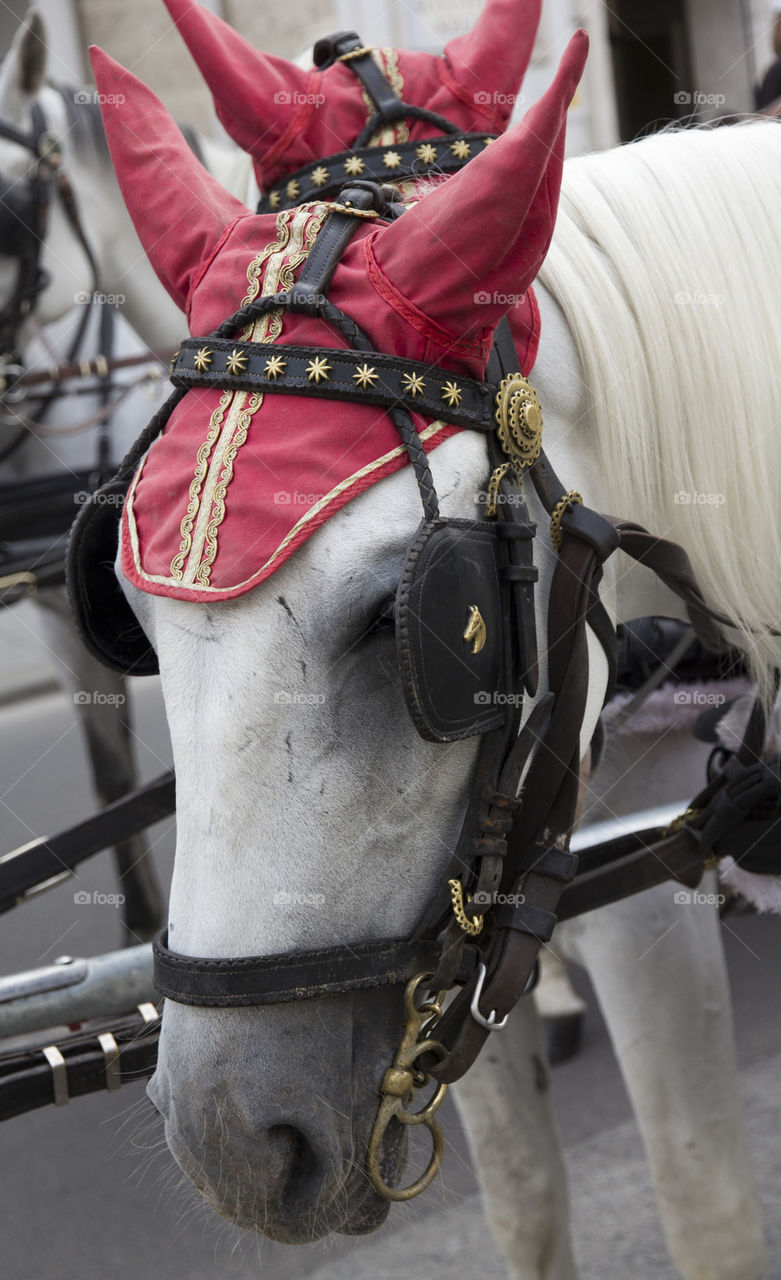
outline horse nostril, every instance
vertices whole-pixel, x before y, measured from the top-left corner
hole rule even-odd
[[[294,1126],[282,1124],[270,1127],[265,1134],[266,1155],[281,1194],[297,1194],[318,1173],[319,1163],[314,1147],[304,1134]]]

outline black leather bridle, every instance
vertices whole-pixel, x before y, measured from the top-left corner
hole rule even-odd
[[[405,102],[398,96],[358,34],[354,32],[341,32],[320,40],[314,47],[313,58],[316,67],[320,72],[340,60],[359,79],[376,110],[368,120],[352,147],[291,172],[262,196],[257,209],[258,213],[272,213],[310,201],[333,199],[353,175],[382,184],[456,172],[497,136],[489,131],[465,132],[441,114]],[[381,125],[396,125],[408,119],[422,121],[431,125],[439,133],[423,139],[390,145],[371,144],[371,139]]]
[[[20,332],[36,306],[50,279],[40,263],[52,206],[57,199],[89,266],[93,298],[99,290],[99,267],[83,224],[75,193],[62,164],[60,141],[49,128],[40,102],[31,103],[31,128],[28,132],[0,119],[0,137],[25,149],[32,158],[32,171],[26,177],[11,181],[0,178],[0,253],[17,261],[16,281],[10,297],[0,311],[0,411],[11,425],[20,424],[10,440],[0,451],[0,464],[12,456],[28,436],[31,424],[19,412],[25,394],[17,385],[24,371],[19,345]],[[90,307],[85,305],[65,358],[66,365],[73,361],[82,345],[90,317]],[[113,345],[114,308],[105,305],[101,311],[101,347],[109,354]],[[96,484],[108,474],[108,434],[104,428],[99,434]],[[36,403],[34,415],[36,426],[42,423],[62,390],[56,386]],[[104,404],[110,396],[110,381],[102,380],[100,393]]]

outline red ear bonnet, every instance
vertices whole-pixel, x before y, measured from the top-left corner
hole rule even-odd
[[[387,412],[361,403],[226,388],[222,390],[193,389],[184,396],[136,474],[123,512],[122,567],[127,579],[143,590],[194,602],[238,597],[267,578],[331,515],[379,480],[406,465],[406,455]],[[361,221],[343,254],[328,294],[366,333],[377,351],[424,363],[427,392],[445,404],[448,373],[483,377],[493,329],[512,304],[509,294],[526,291],[545,254],[553,231],[562,167],[566,114],[585,61],[588,38],[581,32],[572,40],[553,85],[525,120],[392,223]],[[112,155],[126,202],[153,265],[174,298],[186,308],[191,333],[204,337],[204,359],[208,361],[208,334],[245,303],[292,287],[332,206],[320,201],[266,216],[250,214],[200,167],[162,105],[138,80],[98,51],[93,56]],[[284,359],[276,344],[345,348],[349,344],[325,321],[284,310],[262,316],[236,338],[268,345],[269,359]],[[428,451],[461,428],[414,414],[413,421]]]
[[[229,135],[253,157],[259,184],[265,190],[289,173],[351,147],[374,110],[354,73],[341,61],[325,69],[306,72],[286,60],[255,50],[236,30],[194,0],[164,0],[170,14],[213,95],[218,116]],[[541,0],[488,0],[473,31],[448,43],[443,56],[389,49],[376,50],[374,56],[400,99],[443,115],[465,132],[501,132],[507,124],[529,62],[540,17]],[[384,145],[432,135],[432,125],[412,120],[405,124],[383,128],[378,139]]]

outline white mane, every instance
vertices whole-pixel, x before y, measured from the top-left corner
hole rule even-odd
[[[563,308],[584,369],[595,441],[607,497],[626,515],[685,546],[707,600],[749,630],[778,625],[781,564],[781,506],[778,489],[781,472],[781,362],[781,130],[774,121],[738,127],[660,134],[616,151],[573,159],[567,164],[557,231],[540,278]],[[766,690],[770,668],[781,663],[781,642],[766,635],[748,641],[753,672]]]

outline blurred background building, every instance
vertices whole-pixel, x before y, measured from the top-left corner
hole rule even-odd
[[[773,19],[771,0],[611,0],[609,5],[587,0],[545,0],[543,19],[525,92],[526,103],[535,99],[550,78],[565,41],[578,24],[591,32],[592,52],[586,80],[573,108],[570,131],[570,151],[608,146],[669,121],[686,118],[705,119],[753,110],[754,88],[772,57],[771,34]],[[177,117],[214,132],[218,129],[206,92],[160,0],[38,0],[49,26],[55,79],[76,83],[87,79],[84,54],[88,42],[101,44],[153,86]],[[377,0],[227,0],[205,1],[260,48],[295,58],[321,35],[340,29],[357,29],[367,43],[439,50],[450,37],[468,28],[481,8],[481,0],[405,0],[404,5]],[[6,0],[0,10],[0,48],[6,48],[27,5],[26,0]]]

